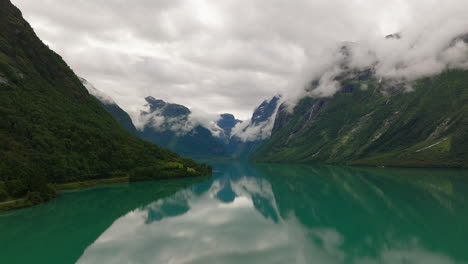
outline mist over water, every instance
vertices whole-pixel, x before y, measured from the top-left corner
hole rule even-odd
[[[12,263],[28,263],[48,259],[47,263],[305,263],[468,263],[467,245],[468,196],[464,190],[468,187],[467,170],[370,169],[329,166],[285,165],[251,165],[244,163],[216,163],[213,178],[202,180],[190,179],[103,187],[65,194],[58,199],[38,207],[10,213],[0,217],[0,243],[1,249],[0,259]],[[25,246],[38,249],[28,255],[20,254]],[[36,220],[26,224],[31,218]]]

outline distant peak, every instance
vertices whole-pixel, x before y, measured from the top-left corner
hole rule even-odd
[[[216,122],[219,124],[234,124],[234,125],[243,121],[236,119],[234,115],[233,114],[225,113],[224,114],[220,114],[220,117],[218,121]]]
[[[166,102],[160,99],[157,99],[152,96],[149,96],[144,99],[149,103],[163,103],[165,104]]]
[[[223,113],[225,114],[220,114],[220,118],[216,123],[224,132],[223,134],[226,140],[227,139],[231,137],[232,130],[237,124],[242,122],[241,120],[237,120],[234,115],[227,113]]]
[[[220,119],[223,120],[236,120],[235,116],[233,114],[227,113],[223,113],[225,114],[220,114]]]
[[[145,98],[145,99],[151,108],[152,110],[157,109],[159,109],[164,107],[168,104],[166,102],[160,99],[157,99],[151,96],[149,96]]]
[[[263,101],[263,102],[260,106],[256,108],[251,119],[251,124],[256,125],[257,125],[262,122],[269,120],[276,110],[278,104],[281,98],[281,95],[277,95],[272,98],[273,99]]]
[[[402,37],[401,33],[393,33],[395,34],[390,34],[384,37],[387,39],[401,39]]]
[[[147,102],[151,110],[151,112],[158,111],[162,111],[162,115],[167,117],[186,116],[190,114],[191,112],[188,108],[182,105],[165,102],[164,100],[154,98],[153,96],[147,96],[145,99]]]

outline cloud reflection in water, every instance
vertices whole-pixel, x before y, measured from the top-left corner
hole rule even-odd
[[[460,263],[443,254],[435,253],[423,248],[415,237],[410,241],[397,241],[384,245],[374,254],[367,255],[349,251],[344,244],[346,237],[333,228],[320,227],[315,228],[304,226],[292,212],[285,216],[280,213],[272,186],[267,179],[260,177],[250,177],[243,174],[234,178],[229,175],[215,177],[206,191],[198,192],[196,186],[183,190],[168,198],[157,201],[141,209],[135,210],[120,218],[91,245],[86,250],[77,263],[83,264],[100,263],[166,263],[170,264],[193,263],[309,263],[336,264],[340,263],[385,264],[413,263],[418,264],[451,264]],[[372,245],[372,237],[367,242]]]

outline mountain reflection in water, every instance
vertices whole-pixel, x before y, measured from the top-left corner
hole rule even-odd
[[[78,263],[317,263],[419,263],[423,264],[440,263],[468,263],[468,201],[466,193],[468,180],[466,171],[453,170],[379,169],[369,169],[327,166],[285,165],[251,165],[244,163],[214,164],[216,172],[212,179],[186,188],[170,196],[136,209],[117,219],[79,258]]]

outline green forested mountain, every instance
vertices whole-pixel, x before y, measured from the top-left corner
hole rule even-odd
[[[160,148],[135,137],[123,129],[102,106],[99,102],[90,95],[74,73],[60,57],[41,42],[27,22],[23,19],[20,11],[7,0],[0,0],[0,202],[26,196],[31,203],[37,203],[55,196],[54,183],[60,183],[110,177],[127,176],[134,180],[203,175],[209,172],[209,167],[197,164],[191,160],[182,158],[173,152]]]
[[[339,80],[343,89],[331,98],[303,98],[291,113],[280,111],[277,118],[272,136],[251,158],[256,161],[265,162],[321,162],[363,165],[422,167],[468,167],[468,71],[451,70],[436,76],[419,80],[413,84],[413,91],[409,92],[397,87],[391,88],[384,82],[380,82],[365,72],[351,78],[344,78]]]

